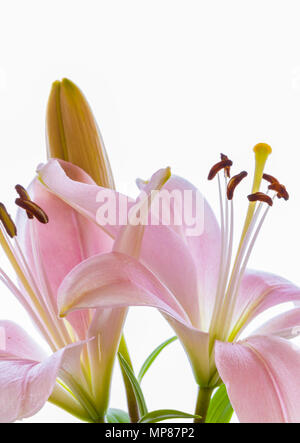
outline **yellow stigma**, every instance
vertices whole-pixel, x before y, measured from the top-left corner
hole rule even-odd
[[[255,153],[255,160],[256,164],[255,171],[252,193],[255,193],[259,191],[260,186],[266,161],[267,161],[268,156],[272,153],[272,149],[271,148],[268,144],[264,143],[258,143],[260,144],[255,145],[253,149]]]
[[[255,170],[253,183],[252,190],[251,194],[254,194],[259,191],[263,175],[264,168],[268,157],[272,151],[271,147],[265,143],[259,143],[254,146],[253,150],[255,154]],[[250,202],[249,205],[247,214],[243,230],[239,247],[239,251],[248,229],[254,214],[255,209],[257,202]]]
[[[260,153],[264,152],[268,155],[272,153],[272,149],[269,144],[263,143],[259,143],[254,146],[253,151],[256,153]]]

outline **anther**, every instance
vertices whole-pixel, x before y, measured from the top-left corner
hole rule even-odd
[[[228,200],[232,200],[234,193],[235,189],[237,186],[248,174],[246,171],[242,171],[242,172],[232,177],[229,182],[227,188],[227,196]]]
[[[20,198],[16,198],[15,202],[18,206],[24,209],[37,219],[40,222],[44,224],[48,223],[49,220],[47,215],[37,204],[30,200],[24,200]]]
[[[274,183],[270,185],[269,184],[268,189],[275,191],[276,193],[277,191],[277,197],[279,198],[283,198],[287,201],[289,199],[289,195],[284,185],[283,185],[279,183]]]
[[[208,176],[208,180],[212,180],[222,169],[225,169],[225,174],[228,176],[228,174],[226,171],[228,171],[232,165],[233,163],[232,161],[227,158],[222,160],[213,166],[210,171]]]
[[[230,178],[230,166],[228,166],[224,168],[224,172],[226,177],[229,178]],[[222,161],[229,160],[227,156],[221,153],[221,155],[220,153],[221,159]]]
[[[278,183],[279,185],[279,181],[274,177],[268,174],[263,173],[265,174],[263,174],[263,179],[264,179],[271,184]]]
[[[22,200],[26,200],[30,201],[31,200],[29,195],[24,187],[18,184],[15,187],[16,190],[18,194]],[[28,211],[26,211],[26,213],[29,219],[33,219],[35,217]]]
[[[15,187],[16,190],[21,199],[26,200],[31,200],[29,195],[24,187],[19,184],[18,183]]]
[[[0,220],[2,223],[8,235],[12,238],[16,236],[17,234],[17,229],[13,221],[7,211],[4,205],[5,204],[0,203]]]
[[[248,195],[248,197],[247,197],[250,202],[254,202],[259,201],[267,203],[270,207],[271,206],[273,205],[273,201],[271,197],[264,193],[260,192],[256,192],[256,193]]]

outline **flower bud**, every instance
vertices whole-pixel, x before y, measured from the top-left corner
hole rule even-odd
[[[53,83],[47,106],[46,123],[47,149],[48,158],[59,158],[77,165],[90,175],[98,185],[109,188],[114,188],[114,182],[109,162],[101,135],[90,107],[82,92],[74,83],[67,79],[60,80]]]

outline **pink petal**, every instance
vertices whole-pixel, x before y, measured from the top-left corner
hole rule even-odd
[[[118,308],[130,306],[143,306],[156,307],[164,314],[183,344],[189,357],[197,382],[203,384],[207,384],[209,380],[209,364],[208,353],[209,335],[193,328],[185,312],[171,292],[164,287],[149,270],[133,258],[120,253],[113,253],[92,257],[79,265],[66,277],[59,290],[59,302],[62,312],[75,309],[90,308],[100,308],[101,315],[110,315],[108,308],[113,308],[113,312]],[[111,326],[107,325],[107,332],[113,336],[112,331],[115,323],[111,321]],[[96,345],[91,342],[91,346]]]
[[[32,270],[39,284],[42,293],[48,292],[55,310],[57,313],[57,292],[59,285],[72,268],[88,257],[98,253],[110,251],[112,246],[112,239],[92,222],[74,210],[68,205],[50,192],[35,179],[31,187],[31,195],[33,200],[42,207],[49,217],[49,223],[45,225],[26,218],[24,211],[22,219],[18,217],[19,238],[25,247],[25,252]],[[88,313],[76,313],[67,318],[75,329],[80,339],[84,339],[86,327],[88,323]]]
[[[144,233],[141,259],[145,265],[151,269],[165,285],[169,287],[189,315],[194,326],[200,327],[200,309],[202,318],[206,317],[206,323],[201,325],[204,329],[208,325],[216,290],[217,277],[219,268],[220,246],[220,231],[215,217],[208,204],[200,196],[204,204],[202,210],[204,218],[204,231],[196,236],[186,236],[187,225],[185,224],[183,230],[174,229],[174,226],[147,226]],[[98,192],[102,189],[93,184],[88,184],[72,181],[70,177],[70,166],[64,162],[52,160],[40,169],[39,173],[44,183],[53,192],[77,210],[96,222],[99,205],[97,201]],[[178,177],[169,179],[164,188],[171,190],[176,189],[181,193],[185,190],[192,192],[193,207],[197,195],[201,195],[192,185]],[[116,237],[119,227],[107,225],[103,227],[112,235]],[[125,197],[111,191],[112,201],[114,197],[118,207],[120,199]],[[156,253],[153,244],[160,244],[160,253]],[[173,211],[178,211],[178,208],[173,206]]]
[[[115,237],[119,227],[119,208],[122,207],[120,200],[127,201],[127,197],[123,196],[115,191],[110,189],[97,186],[86,173],[76,166],[64,161],[52,159],[46,164],[41,166],[38,171],[39,176],[43,184],[54,194],[87,218],[96,224],[99,209],[102,205],[99,201],[99,192],[101,191],[113,206],[114,210],[116,207],[116,223],[108,224],[102,227],[110,236]],[[125,216],[125,224],[127,219]]]
[[[195,326],[199,326],[199,295],[196,266],[194,260],[185,244],[179,236],[166,226],[147,226],[144,233],[141,254],[141,259],[161,280],[166,285],[173,291],[179,302],[184,308]],[[93,184],[89,184],[72,181],[68,175],[73,167],[63,162],[52,160],[42,167],[39,171],[43,181],[53,192],[83,214],[95,221],[99,204],[97,200],[98,193],[101,188]],[[110,229],[111,233],[116,236],[119,231],[118,227],[106,226],[105,229]],[[160,245],[160,248],[153,248],[154,244]],[[169,251],[174,251],[171,255]],[[75,171],[79,168],[74,167]],[[116,198],[118,202],[118,194]]]
[[[60,350],[41,362],[35,360],[36,358],[40,359],[43,354],[38,347],[20,327],[9,322],[1,322],[1,328],[5,330],[5,349],[0,349],[0,422],[5,423],[28,417],[39,411],[50,396],[54,388],[59,371],[62,367],[70,368],[73,357],[75,352],[78,360],[78,352],[81,353],[82,343],[75,344]]]
[[[194,326],[204,329],[208,328],[216,293],[218,279],[221,243],[221,236],[220,229],[213,211],[201,193],[189,182],[177,176],[172,176],[165,185],[164,190],[180,193],[181,199],[171,199],[171,214],[177,214],[178,220],[184,221],[182,226],[171,225],[169,231],[163,226],[147,228],[145,233],[142,254],[143,261],[171,290],[189,314]],[[189,195],[191,205],[195,210],[198,201],[198,216],[199,232],[190,229],[195,226],[189,226],[186,219],[187,214],[184,214],[184,205],[179,203],[185,201],[185,195]],[[152,246],[154,241],[161,246],[155,252]],[[171,221],[177,219],[171,217]],[[148,241],[147,234],[150,237]]]
[[[287,341],[276,337],[256,336],[239,343],[229,343],[217,342],[215,350],[216,364],[220,375],[226,386],[231,403],[241,422],[273,423],[280,422],[300,422],[300,380],[299,376],[300,358],[300,351]]]
[[[197,328],[204,327],[201,323],[201,317],[205,316],[204,312],[200,313],[200,299],[199,282],[197,276],[197,265],[191,253],[186,245],[178,235],[172,230],[164,226],[147,226],[145,230],[142,244],[140,261],[170,290],[188,315],[193,326]]]
[[[184,348],[191,365],[196,382],[201,386],[207,386],[211,377],[211,373],[209,361],[209,334],[196,329],[185,324],[168,315],[164,316],[174,330]]]
[[[22,328],[13,322],[4,320],[0,320],[1,341],[0,342],[0,352],[3,356],[6,352],[6,354],[17,357],[21,359],[31,360],[36,361],[41,361],[45,359],[46,355],[45,351],[37,344],[32,339]]]
[[[300,333],[300,308],[295,308],[291,310],[283,313],[271,319],[260,327],[256,329],[253,335],[274,335],[279,336],[283,338],[290,339],[297,337]]]
[[[119,231],[114,244],[113,250],[117,252],[121,252],[136,258],[140,258],[141,247],[143,240],[145,225],[149,220],[151,206],[153,202],[153,192],[159,192],[169,178],[170,176],[170,168],[165,168],[157,171],[151,178],[145,190],[140,194],[135,203],[128,213],[128,223],[123,227]]]
[[[275,275],[258,271],[248,270],[243,279],[239,293],[235,314],[235,321],[242,315],[247,315],[247,321],[244,326],[245,327],[252,319],[265,310],[282,303],[294,301],[300,301],[300,288],[299,288],[287,280]]]
[[[185,312],[176,299],[157,279],[152,273],[135,259],[124,254],[115,252],[108,254],[103,254],[89,258],[73,269],[64,280],[59,289],[58,302],[61,314],[77,309],[86,308],[111,308],[133,306],[150,306],[158,308],[184,322],[189,321]]]
[[[127,314],[127,308],[108,308],[104,309],[96,309],[87,335],[92,339],[88,342],[88,347],[91,375],[91,381],[96,405],[98,410],[106,410],[109,397],[109,393],[112,374],[112,369],[122,333],[125,319]]]

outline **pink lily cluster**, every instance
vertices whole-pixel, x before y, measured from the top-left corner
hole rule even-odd
[[[199,390],[195,421],[204,423],[213,391],[224,382],[233,408],[241,422],[300,422],[300,381],[298,374],[300,363],[300,351],[289,340],[300,334],[300,308],[296,307],[272,319],[246,338],[240,338],[247,326],[261,313],[278,304],[300,301],[300,289],[281,277],[247,269],[248,261],[266,216],[277,197],[287,200],[288,194],[284,186],[273,177],[264,173],[264,167],[272,148],[262,142],[254,147],[256,165],[254,179],[244,226],[237,252],[233,258],[234,226],[234,202],[238,185],[247,175],[244,171],[230,178],[232,161],[222,154],[221,159],[210,171],[209,179],[217,179],[220,198],[221,227],[206,200],[203,209],[204,223],[202,232],[193,236],[188,235],[189,225],[131,223],[131,212],[125,214],[129,223],[123,226],[99,223],[97,194],[104,188],[117,202],[122,196],[113,189],[113,182],[101,138],[91,156],[101,153],[99,164],[87,160],[88,152],[85,135],[90,133],[81,120],[76,122],[74,131],[80,129],[80,137],[74,138],[73,128],[65,129],[64,142],[57,142],[55,120],[48,122],[49,157],[57,157],[38,167],[37,174],[27,192],[19,185],[17,203],[20,207],[15,224],[2,204],[0,208],[0,242],[17,275],[18,285],[1,269],[0,278],[28,312],[52,352],[48,357],[19,326],[7,321],[0,321],[0,422],[10,422],[34,415],[48,399],[83,420],[104,423],[108,406],[112,369],[121,338],[128,306],[147,306],[157,308],[175,331],[189,358]],[[151,214],[152,190],[191,192],[194,202],[199,198],[200,192],[186,180],[170,174],[170,168],[157,171],[148,182],[138,181],[140,189],[145,198],[137,200],[146,218]],[[65,98],[62,87],[73,89],[71,83],[64,81],[51,92]],[[170,203],[173,216],[184,210],[175,200]],[[268,183],[267,193],[261,191],[262,182]],[[86,154],[79,156],[80,148]]]

